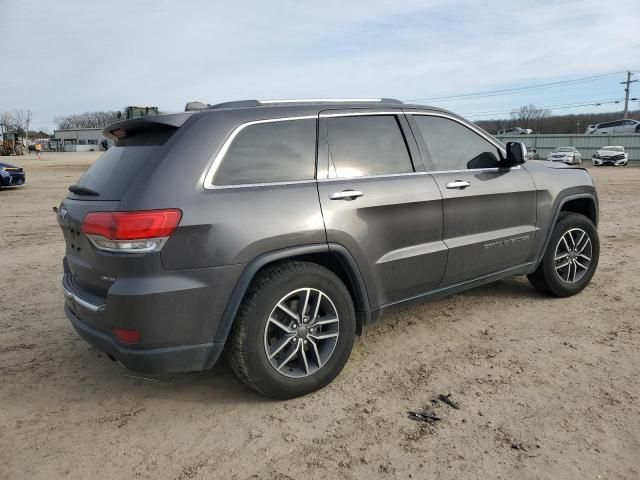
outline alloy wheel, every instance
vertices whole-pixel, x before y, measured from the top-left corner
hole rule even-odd
[[[331,299],[326,293],[314,288],[301,288],[288,293],[273,308],[266,323],[264,335],[264,349],[271,366],[279,373],[287,377],[302,378],[313,374],[325,365],[335,350],[339,335],[339,319],[336,307]]]
[[[555,269],[556,273],[561,280],[566,283],[575,283],[581,280],[588,271],[591,263],[593,252],[593,246],[589,235],[583,230],[579,228],[573,228],[564,233],[556,246],[554,255]]]

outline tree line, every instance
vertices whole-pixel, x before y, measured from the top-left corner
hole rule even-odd
[[[103,128],[114,122],[118,121],[118,111],[94,111],[92,112],[86,112],[79,114],[75,114],[63,116],[59,116],[55,118],[55,122],[59,130],[67,129],[90,128]]]
[[[552,115],[550,110],[536,107],[535,105],[526,105],[512,111],[509,119],[497,119],[481,120],[474,122],[489,133],[495,134],[500,130],[513,127],[531,128],[533,133],[550,134],[584,134],[588,125],[622,119],[622,112],[593,113],[558,115]],[[640,120],[640,110],[629,111],[629,118]]]

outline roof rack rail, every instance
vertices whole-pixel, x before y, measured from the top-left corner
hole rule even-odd
[[[387,103],[404,104],[400,100],[388,98],[346,98],[342,99],[334,98],[325,99],[321,98],[315,98],[313,99],[287,99],[265,100],[246,100],[232,101],[215,104],[209,104],[197,101],[188,102],[185,107],[185,112],[212,109],[254,107],[265,105],[291,104],[302,103]]]
[[[397,99],[385,98],[306,98],[304,99],[286,99],[264,100],[259,101],[260,104],[271,104],[294,103],[332,103],[336,102],[345,103],[395,103],[402,104],[403,102]]]

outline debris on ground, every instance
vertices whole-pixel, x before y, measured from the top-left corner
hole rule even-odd
[[[452,394],[443,395],[445,394],[438,394],[438,399],[455,409],[459,409],[460,408],[458,404],[452,400],[450,399],[451,395]]]
[[[428,412],[416,412],[410,411],[406,413],[408,414],[409,419],[416,421],[420,421],[428,423],[432,423],[441,420],[441,419],[432,413]]]

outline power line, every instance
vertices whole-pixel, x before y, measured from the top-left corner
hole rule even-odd
[[[627,71],[613,72],[568,80],[552,82],[534,85],[504,89],[488,91],[445,96],[414,99],[406,100],[410,102],[445,101],[452,101],[458,99],[474,98],[479,98],[517,93],[522,91],[533,90],[539,90],[567,86],[594,81],[599,79],[621,74]]]
[[[614,104],[619,103],[623,101],[623,99],[605,99],[607,100],[588,101],[590,102],[582,103],[563,104],[557,105],[550,105],[538,107],[544,109],[562,109],[575,108],[585,106],[600,106],[606,104]],[[498,115],[511,113],[514,109],[511,109],[507,111],[497,111],[475,112],[464,114],[462,115],[468,117],[490,115]]]

